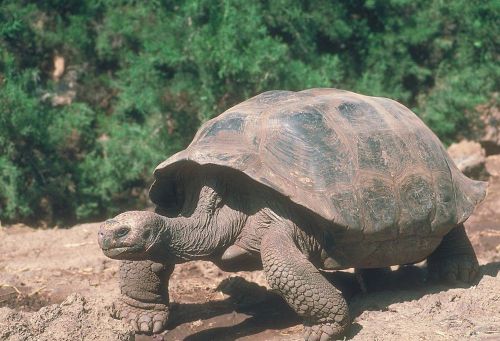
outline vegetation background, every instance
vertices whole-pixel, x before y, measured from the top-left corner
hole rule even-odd
[[[499,74],[499,24],[500,2],[492,0],[346,0],[330,1],[262,0],[113,1],[97,0],[66,1],[58,0],[34,1],[4,0],[0,2],[0,219],[4,221],[26,221],[61,225],[104,217],[127,207],[140,207],[146,203],[146,191],[155,165],[188,144],[200,124],[246,98],[270,89],[296,90],[313,87],[335,87],[398,100],[419,114],[445,143],[471,135],[483,104],[498,105]]]

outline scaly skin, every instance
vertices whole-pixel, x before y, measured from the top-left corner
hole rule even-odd
[[[168,266],[150,261],[122,261],[120,264],[120,287],[122,295],[120,301],[115,303],[116,316],[133,326],[136,331],[146,333],[157,333],[164,329],[168,319],[169,313],[168,279],[174,268],[173,264]]]
[[[304,320],[304,337],[306,341],[329,340],[343,336],[346,332],[349,324],[348,306],[340,291],[338,290],[322,276],[316,268],[297,247],[290,234],[291,229],[277,228],[270,230],[262,240],[261,253],[263,265],[269,285],[283,296],[287,302]]]
[[[435,280],[440,279],[452,283],[462,282],[468,284],[472,284],[479,274],[479,265],[473,248],[466,234],[463,223],[452,230],[445,236],[438,247],[427,259],[429,275],[430,279]]]

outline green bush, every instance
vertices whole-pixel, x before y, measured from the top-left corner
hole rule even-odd
[[[478,105],[490,101],[498,87],[498,2],[457,0],[453,2],[413,0],[300,1],[284,0],[254,2],[241,0],[137,1],[20,1],[6,0],[0,3],[0,220],[42,220],[50,224],[64,224],[107,216],[127,207],[142,206],[154,166],[176,151],[185,147],[201,123],[248,97],[270,89],[296,90],[313,87],[336,87],[399,100],[417,112],[446,143],[470,134]],[[63,56],[66,66],[62,78],[53,77],[54,56]]]

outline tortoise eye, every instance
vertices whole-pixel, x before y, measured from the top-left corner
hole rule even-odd
[[[117,230],[116,230],[114,234],[115,238],[121,238],[125,236],[130,232],[130,228],[126,227],[122,227]]]

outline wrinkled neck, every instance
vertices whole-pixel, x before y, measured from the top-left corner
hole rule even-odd
[[[163,217],[164,228],[166,232],[160,234],[165,236],[158,251],[162,254],[162,259],[166,257],[177,263],[191,260],[202,259],[208,260],[221,253],[235,241],[246,219],[246,216],[225,206],[214,212],[203,212],[195,211],[191,216],[187,217],[182,216],[173,218],[167,217]]]

